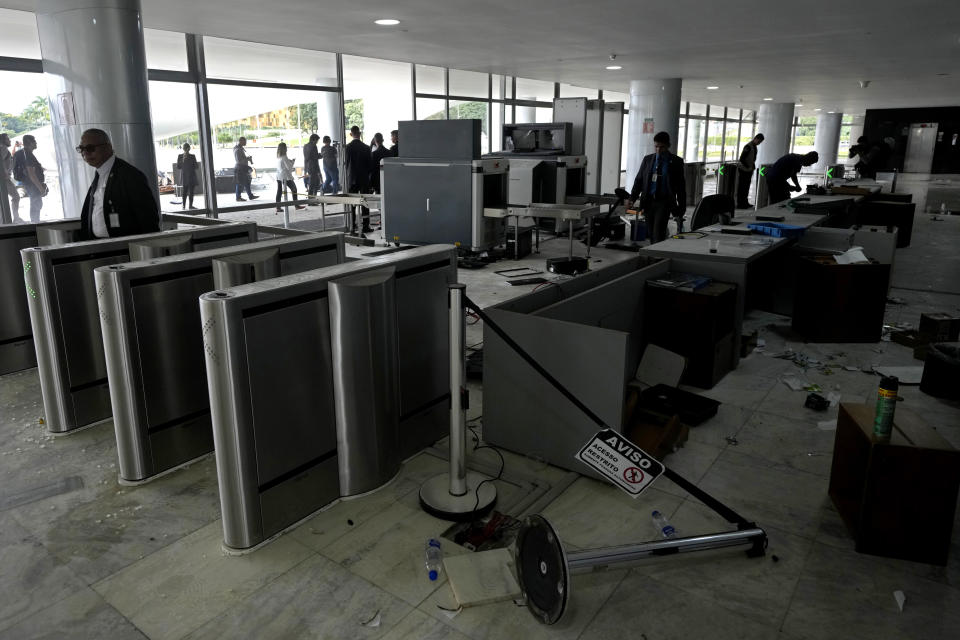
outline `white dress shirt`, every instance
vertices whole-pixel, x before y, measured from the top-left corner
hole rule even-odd
[[[284,182],[294,179],[293,169],[294,171],[294,161],[285,156],[279,156],[277,166],[277,181]]]
[[[111,157],[96,169],[99,177],[97,187],[93,195],[93,199],[91,209],[91,227],[94,235],[98,238],[106,238],[110,237],[106,219],[104,213],[104,194],[110,172],[114,164],[116,156],[111,154]]]

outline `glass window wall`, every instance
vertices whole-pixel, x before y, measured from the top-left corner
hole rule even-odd
[[[185,34],[144,28],[143,32],[147,64],[148,68],[155,69],[179,71],[188,71],[188,66]]]
[[[528,79],[518,77],[516,80],[516,100],[530,100],[546,102],[552,104],[554,97],[554,83],[545,81]]]
[[[413,119],[411,96],[412,90],[409,64],[383,60],[344,55],[342,59],[344,83],[343,87],[347,124],[347,130],[355,124],[361,128],[365,142],[369,143],[375,133],[381,132],[388,147],[390,139],[390,132],[398,128],[400,121]],[[350,141],[346,131],[340,140]],[[318,131],[321,136],[326,134]]]
[[[208,78],[324,86],[336,86],[336,57],[333,53],[210,37],[204,37],[204,48],[207,74]]]
[[[274,194],[277,164],[276,152],[279,142],[288,144],[288,157],[295,160],[296,174],[302,176],[303,159],[301,148],[313,131],[328,131],[323,122],[339,122],[336,92],[282,89],[210,84],[208,88],[210,105],[210,120],[213,133],[214,167],[216,174],[217,203],[220,208],[233,206],[236,198],[234,150],[241,136],[246,138],[245,155],[251,157],[251,191],[255,196],[268,197]],[[245,192],[241,197],[248,198]]]
[[[598,96],[598,89],[594,89],[571,85],[570,84],[560,83],[560,97],[584,97],[590,99],[596,99]]]
[[[454,96],[463,97],[488,98],[489,90],[489,78],[488,74],[476,72],[451,69],[449,71],[449,95]]]
[[[416,78],[416,92],[424,94],[444,95],[444,68],[422,65],[417,64],[415,68]]]
[[[154,139],[155,154],[158,176],[161,210],[173,212],[191,207],[191,198],[184,198],[184,185],[194,185],[192,207],[199,209],[207,207],[201,175],[203,159],[199,136],[194,84],[151,81],[149,85],[151,117]],[[189,152],[197,160],[197,170],[193,176],[184,176],[177,162],[185,144],[190,144]]]
[[[59,174],[55,151],[45,80],[43,74],[0,71],[0,84],[4,89],[0,94],[0,131],[8,133],[13,145],[10,149],[12,154],[21,149],[24,135],[32,135],[37,145],[33,154],[43,168],[43,180],[49,191],[47,196],[32,198],[27,197],[29,184],[18,183],[18,195],[23,196],[18,203],[17,214],[21,220],[51,220],[64,218],[60,190]],[[35,189],[30,189],[34,194],[39,192]],[[30,215],[32,205],[34,214]]]
[[[443,99],[435,98],[418,98],[416,100],[416,111],[418,120],[425,120],[446,119],[445,102]]]

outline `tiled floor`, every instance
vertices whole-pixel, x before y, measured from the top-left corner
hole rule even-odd
[[[111,423],[53,439],[43,431],[39,384],[35,369],[0,378],[0,638],[426,638],[431,639],[598,638],[806,638],[960,638],[960,521],[955,528],[951,562],[942,568],[858,554],[826,492],[834,433],[817,425],[836,416],[836,407],[823,415],[803,408],[804,392],[791,392],[781,380],[785,375],[800,375],[853,403],[871,399],[877,377],[842,365],[917,364],[908,349],[894,343],[814,345],[788,340],[772,328],[784,319],[755,312],[747,320],[767,342],[763,353],[755,352],[707,394],[724,402],[717,417],[692,430],[687,445],[667,459],[667,464],[764,527],[771,538],[767,556],[756,560],[731,551],[659,559],[636,566],[573,576],[570,609],[559,625],[545,627],[512,601],[470,608],[450,617],[453,595],[448,583],[430,584],[422,564],[423,542],[448,526],[419,509],[416,493],[422,481],[447,467],[434,450],[407,461],[399,478],[374,495],[339,503],[252,554],[224,556],[214,460],[208,458],[142,487],[118,486],[115,447]],[[652,538],[651,509],[663,511],[683,535],[724,529],[722,520],[664,478],[635,501],[613,487],[507,451],[500,507],[518,516],[527,504],[548,518],[570,550],[626,543]],[[917,324],[921,311],[960,313],[960,215],[938,220],[918,213],[912,246],[898,251],[892,295],[905,303],[888,306],[888,321]],[[916,411],[955,446],[960,447],[960,407],[906,387],[898,411]],[[521,293],[490,272],[462,273],[470,294],[487,304]],[[828,374],[771,356],[789,347],[835,365]],[[931,183],[901,176],[900,189],[912,192],[922,212]],[[543,245],[544,256],[565,253],[566,240],[550,240]],[[482,450],[469,454],[473,462],[489,466],[497,462],[493,452]],[[596,249],[597,267],[625,256]],[[892,592],[904,591],[906,606],[899,612]],[[482,340],[478,327],[470,327],[468,345]],[[935,184],[940,199],[958,184]],[[471,415],[483,413],[478,389]],[[917,523],[917,544],[923,544],[923,523]],[[446,553],[466,553],[447,541]],[[525,262],[540,267],[543,256]]]

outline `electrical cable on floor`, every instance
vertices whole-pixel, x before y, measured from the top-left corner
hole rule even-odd
[[[474,438],[474,446],[472,451],[477,451],[481,449],[489,449],[495,452],[500,457],[500,468],[495,478],[487,478],[480,482],[475,489],[475,494],[476,498],[473,510],[475,512],[479,506],[479,502],[480,488],[486,483],[502,479],[502,477],[505,467],[505,459],[501,452],[496,447],[485,444],[480,444],[481,439],[475,427],[467,425]],[[478,416],[467,422],[478,420],[483,416]]]

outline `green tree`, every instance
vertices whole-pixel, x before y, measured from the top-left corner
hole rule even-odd
[[[33,125],[34,130],[50,123],[50,115],[49,106],[45,97],[37,96],[22,112],[21,117]]]
[[[450,119],[477,119],[481,120],[481,127],[483,132],[487,133],[487,102],[467,102],[451,105],[450,110]],[[432,117],[427,119],[440,119]],[[442,116],[442,112],[436,115]]]
[[[27,122],[20,116],[4,113],[0,113],[0,131],[7,132],[11,137],[30,130],[32,129]]]
[[[349,100],[344,102],[344,106],[346,125],[347,133],[352,126],[358,126],[362,132],[364,129],[364,111],[362,99]]]
[[[299,105],[300,117],[300,128],[302,132],[311,133],[317,132],[318,124],[317,109],[317,105],[314,101],[313,103],[302,103]]]

